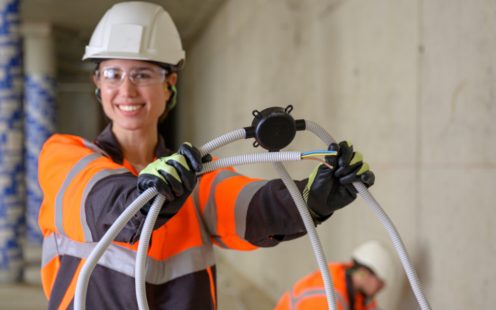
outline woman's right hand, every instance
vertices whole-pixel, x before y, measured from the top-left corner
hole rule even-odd
[[[170,218],[176,214],[196,185],[197,179],[196,173],[201,171],[202,164],[200,151],[189,143],[183,143],[177,152],[169,156],[159,158],[147,166],[139,173],[138,180],[138,188],[140,193],[151,187],[156,188],[159,193],[165,196],[166,200],[160,212],[160,217]],[[149,210],[151,204],[149,204],[141,210],[146,214]]]

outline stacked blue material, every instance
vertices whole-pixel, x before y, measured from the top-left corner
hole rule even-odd
[[[38,157],[43,144],[50,135],[54,133],[55,117],[55,77],[46,74],[40,75],[31,74],[25,76],[24,85],[24,104],[25,122],[24,126],[25,140],[25,157],[26,191],[26,216],[27,242],[31,245],[37,245],[41,246],[42,240],[42,236],[38,224],[38,215],[42,199],[42,193],[38,181]]]
[[[23,133],[22,86],[22,68],[21,41],[19,31],[19,0],[5,0],[0,3],[0,282],[10,282],[19,280],[22,275],[22,249],[19,241],[23,232],[24,222],[24,186]]]

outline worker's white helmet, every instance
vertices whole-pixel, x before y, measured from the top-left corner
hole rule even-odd
[[[100,20],[93,33],[89,43],[86,47],[83,60],[110,59],[127,59],[151,61],[180,67],[184,63],[185,56],[180,37],[176,27],[169,14],[160,6],[152,3],[134,1],[118,3],[111,7]]]
[[[385,246],[376,240],[372,240],[360,245],[353,251],[352,258],[354,260],[358,263],[366,266],[372,270],[376,275],[384,281],[393,280],[395,266],[390,253]]]

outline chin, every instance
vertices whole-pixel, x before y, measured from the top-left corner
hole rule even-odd
[[[114,121],[114,128],[116,125],[120,128],[124,130],[130,131],[145,130],[149,129],[149,126],[141,123],[142,124],[132,123],[120,123],[116,124]]]

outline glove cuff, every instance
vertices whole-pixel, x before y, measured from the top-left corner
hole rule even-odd
[[[322,216],[320,215],[316,212],[310,207],[308,207],[309,212],[314,222],[315,226],[319,225],[320,224],[325,221],[332,216],[333,212],[326,216]]]

